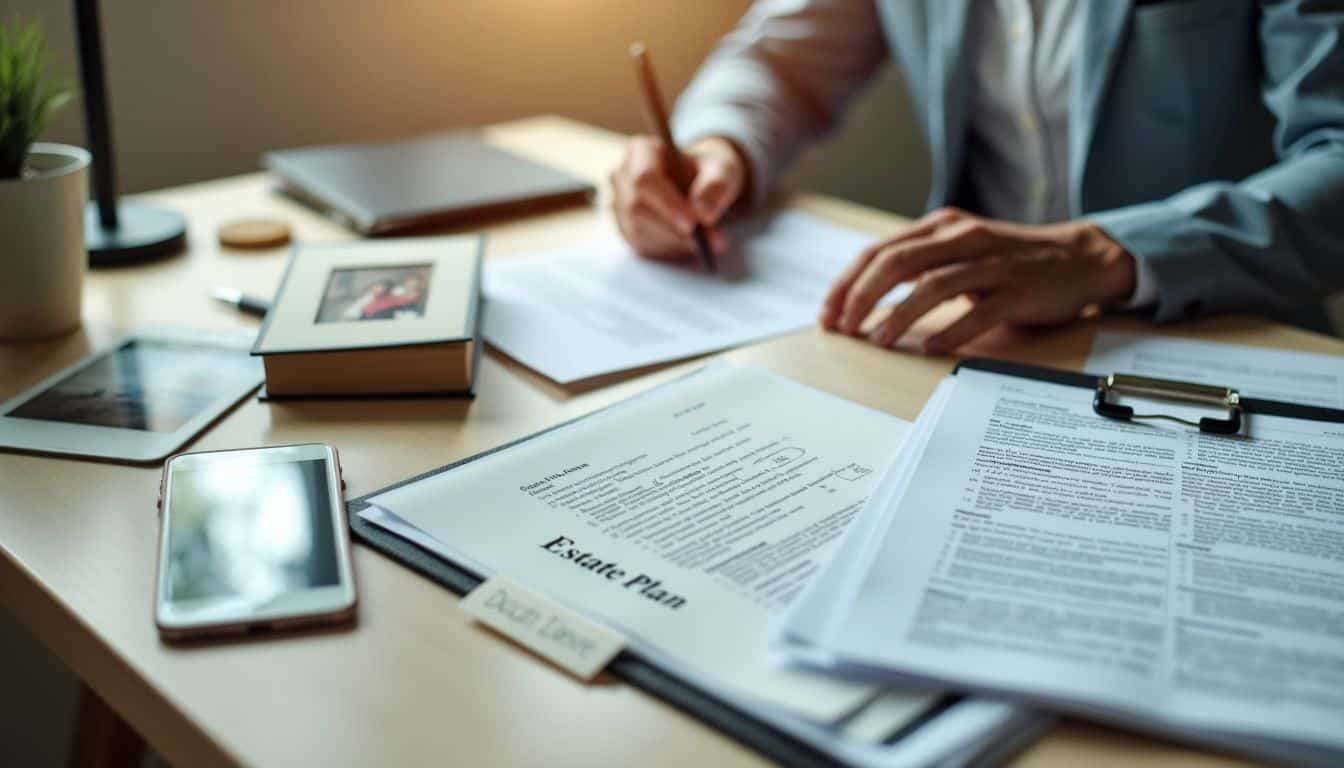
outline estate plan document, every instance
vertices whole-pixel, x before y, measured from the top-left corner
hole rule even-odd
[[[815,638],[829,658],[977,690],[1011,692],[1083,712],[1303,760],[1328,763],[1344,752],[1344,424],[1251,414],[1246,436],[1211,436],[1181,425],[1145,425],[1104,419],[1093,413],[1088,390],[964,369],[956,375],[902,493],[871,535],[872,543],[846,541],[857,559],[852,601],[829,616],[803,622],[797,635]]]
[[[804,212],[786,212],[741,222],[729,230],[734,248],[720,260],[718,273],[706,273],[695,260],[672,262],[640,258],[623,242],[612,237],[553,252],[486,260],[483,289],[487,304],[483,317],[483,338],[508,355],[557,382],[567,383],[608,373],[691,357],[814,325],[822,301],[835,278],[874,239],[869,234],[831,224]],[[908,292],[903,285],[886,300],[892,301]]]
[[[754,368],[725,364],[713,366],[584,419],[448,471],[375,495],[369,520],[384,526],[387,513],[424,534],[418,541],[487,576],[498,573],[613,625],[649,651],[745,698],[771,704],[818,722],[834,722],[869,700],[878,688],[815,672],[788,669],[774,663],[768,650],[772,623],[828,559],[845,528],[860,509],[882,467],[896,454],[909,423]],[[909,710],[914,713],[927,697],[912,697]]]

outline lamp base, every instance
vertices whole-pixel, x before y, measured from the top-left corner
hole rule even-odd
[[[85,224],[85,236],[90,266],[104,266],[148,261],[174,254],[186,249],[186,223],[184,217],[175,212],[139,202],[123,201],[118,203],[118,227],[110,231],[101,226],[97,204],[91,201],[86,207]]]

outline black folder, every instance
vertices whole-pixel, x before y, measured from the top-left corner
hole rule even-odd
[[[809,768],[843,766],[840,761],[794,735],[657,666],[630,649],[625,649],[606,667],[608,672],[681,710],[782,765]],[[481,576],[420,546],[359,517],[358,513],[370,505],[367,500],[387,491],[453,469],[582,420],[584,416],[396,483],[347,502],[349,525],[356,540],[459,595],[466,595],[483,581]],[[1035,720],[1030,727],[1018,728],[999,741],[986,744],[977,755],[955,752],[948,762],[961,767],[999,765],[1035,741],[1048,726],[1048,721]],[[922,713],[883,741],[892,745],[926,725],[961,701],[962,696],[949,693],[939,698]]]

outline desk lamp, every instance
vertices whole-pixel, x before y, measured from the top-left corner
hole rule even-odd
[[[111,133],[105,84],[100,26],[96,0],[73,0],[80,53],[80,63],[87,136],[92,156],[92,200],[86,209],[85,234],[90,264],[94,266],[145,261],[179,252],[185,247],[186,222],[180,214],[144,203],[129,201],[118,204]]]

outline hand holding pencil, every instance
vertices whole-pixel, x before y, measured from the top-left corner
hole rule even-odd
[[[746,189],[747,166],[738,148],[725,138],[711,137],[696,142],[682,155],[673,142],[663,101],[646,51],[637,44],[632,52],[649,122],[656,135],[633,138],[621,165],[611,176],[616,217],[623,235],[636,251],[647,257],[673,259],[698,258],[712,272],[717,258],[728,249],[727,239],[717,225]]]

